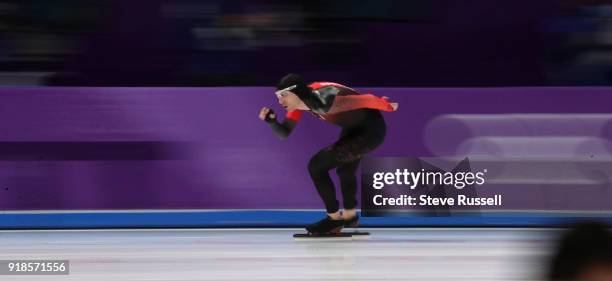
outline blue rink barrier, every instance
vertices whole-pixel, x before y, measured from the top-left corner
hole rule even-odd
[[[0,229],[76,229],[99,228],[221,228],[244,227],[302,227],[323,217],[324,212],[320,210],[198,210],[182,211],[178,210],[164,211],[123,210],[123,211],[54,211],[38,212],[34,211],[24,212],[0,212]],[[519,214],[508,214],[440,217],[414,216],[390,217],[368,217],[362,218],[361,227],[552,227],[582,220],[600,220],[612,224],[612,216],[608,214],[587,215],[579,214],[564,215],[554,214],[549,215]]]

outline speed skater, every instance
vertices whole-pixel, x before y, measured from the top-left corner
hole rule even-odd
[[[362,158],[383,143],[386,133],[386,123],[380,111],[392,112],[398,110],[398,103],[390,102],[386,96],[381,98],[371,94],[363,94],[341,84],[329,82],[314,82],[308,85],[298,74],[288,74],[281,79],[277,86],[276,95],[279,103],[283,106],[287,113],[282,123],[277,122],[277,116],[270,108],[264,107],[260,110],[259,118],[269,124],[276,136],[283,139],[289,136],[304,113],[307,112],[324,121],[340,126],[342,129],[338,140],[332,144],[322,149],[311,158],[308,164],[308,171],[318,193],[322,199],[326,208],[327,216],[323,219],[306,227],[307,231],[312,234],[324,234],[339,233],[343,227],[357,227],[359,219],[355,209],[357,202],[356,198],[357,180],[356,171]],[[336,199],[335,188],[329,173],[334,168],[340,180],[344,211],[340,212],[338,199]]]

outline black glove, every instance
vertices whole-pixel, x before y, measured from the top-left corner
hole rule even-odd
[[[265,120],[267,123],[271,123],[276,122],[276,116],[275,112],[271,109],[270,109],[265,118]]]

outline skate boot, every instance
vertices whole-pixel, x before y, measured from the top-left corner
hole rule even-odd
[[[316,235],[337,235],[341,233],[342,228],[344,224],[344,220],[333,220],[327,215],[325,218],[315,223],[306,226],[306,230],[311,234]]]

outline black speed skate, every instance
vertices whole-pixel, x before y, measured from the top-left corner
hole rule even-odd
[[[306,230],[307,230],[309,234],[324,234],[328,235],[331,234],[339,234],[342,229],[344,224],[344,220],[333,220],[327,215],[325,218],[315,223],[306,226]]]
[[[315,223],[306,226],[307,234],[295,234],[293,238],[332,238],[345,237],[350,238],[351,236],[350,234],[342,233],[341,231],[344,224],[344,220],[332,220],[330,217],[326,216],[327,217]]]

